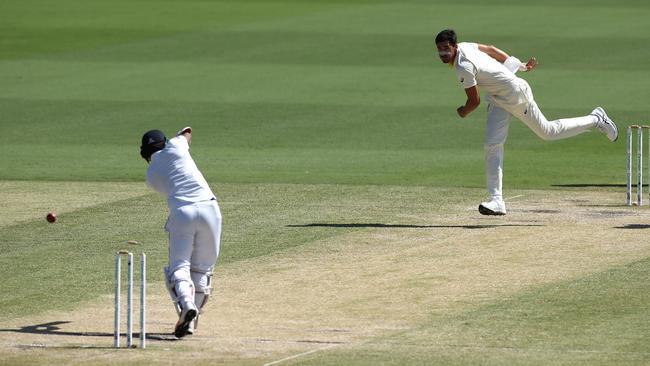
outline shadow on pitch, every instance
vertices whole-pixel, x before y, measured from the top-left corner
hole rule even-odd
[[[84,337],[113,337],[114,333],[100,332],[74,332],[62,330],[59,325],[62,325],[72,323],[71,321],[54,321],[52,322],[26,326],[14,329],[0,329],[0,332],[6,332],[23,333],[47,335],[73,336]],[[170,333],[146,333],[146,340],[152,340],[175,341],[180,340]],[[139,339],[140,334],[134,331],[133,336],[134,339]],[[125,336],[124,332],[121,336]],[[84,349],[88,347],[80,347]]]
[[[287,225],[286,227],[300,228],[313,227],[347,228],[413,228],[417,229],[436,228],[451,228],[474,229],[482,229],[502,227],[536,226],[546,226],[539,224],[497,224],[475,225],[422,225],[400,224],[365,223],[310,223],[312,224],[292,225]]]
[[[623,226],[618,226],[614,228],[621,229],[650,229],[650,224],[627,224]]]
[[[578,184],[555,184],[551,185],[552,187],[573,188],[588,188],[592,187],[597,188],[603,188],[612,187],[619,188],[626,187],[626,184],[610,184],[588,183],[580,183]]]

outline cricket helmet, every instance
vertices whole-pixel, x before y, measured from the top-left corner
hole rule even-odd
[[[165,147],[167,140],[166,136],[162,131],[158,130],[151,130],[142,135],[142,141],[140,149],[140,154],[145,160],[150,161],[151,155],[157,151],[161,150]]]

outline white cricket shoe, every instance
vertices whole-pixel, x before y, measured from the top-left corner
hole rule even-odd
[[[613,142],[617,140],[618,136],[618,130],[617,126],[614,121],[609,118],[605,111],[602,107],[597,107],[589,114],[595,116],[598,120],[596,126],[600,131],[606,135],[609,140]]]
[[[506,215],[506,209],[505,202],[500,199],[493,199],[489,201],[481,203],[478,208],[479,212],[484,215]]]
[[[198,314],[198,311],[194,303],[190,301],[188,301],[181,306],[181,310],[178,321],[175,327],[174,334],[177,338],[181,338],[185,336],[190,333],[188,331],[192,323]]]
[[[195,330],[198,326],[198,322],[200,314],[200,311],[189,325],[187,330],[187,334],[189,335],[193,335]]]

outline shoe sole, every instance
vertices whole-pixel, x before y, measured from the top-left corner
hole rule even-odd
[[[601,113],[602,113],[605,120],[604,122],[609,124],[613,126],[616,133],[615,137],[613,140],[609,140],[612,142],[616,142],[618,138],[618,130],[617,126],[609,117],[605,111],[602,107],[598,107]]]
[[[613,140],[609,140],[612,142],[616,142],[618,138],[618,129],[616,125],[611,119],[607,118],[608,120],[614,128],[616,132],[615,138]]]
[[[188,330],[190,324],[196,316],[197,315],[197,311],[193,309],[191,309],[186,313],[185,317],[182,322],[175,327],[174,335],[178,338],[181,338],[189,334]]]
[[[480,214],[484,215],[493,216],[502,216],[506,214],[507,213],[494,211],[482,205],[479,205],[478,209]]]

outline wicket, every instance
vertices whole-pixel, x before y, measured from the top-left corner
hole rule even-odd
[[[114,327],[114,347],[119,349],[121,335],[120,331],[121,313],[121,271],[122,256],[127,256],[127,319],[126,346],[129,348],[133,347],[133,253],[125,250],[122,250],[116,253],[115,276],[115,304]],[[140,262],[141,267],[140,270],[140,348],[146,348],[146,257],[145,253],[141,253]]]
[[[633,130],[637,130],[636,159],[637,186],[636,203],[637,206],[641,206],[643,202],[643,131],[648,129],[648,181],[650,184],[650,126],[646,125],[630,125],[627,129],[627,188],[626,193],[627,203],[628,207],[633,205],[632,191],[633,151]],[[650,188],[649,190],[649,204],[650,202]]]

